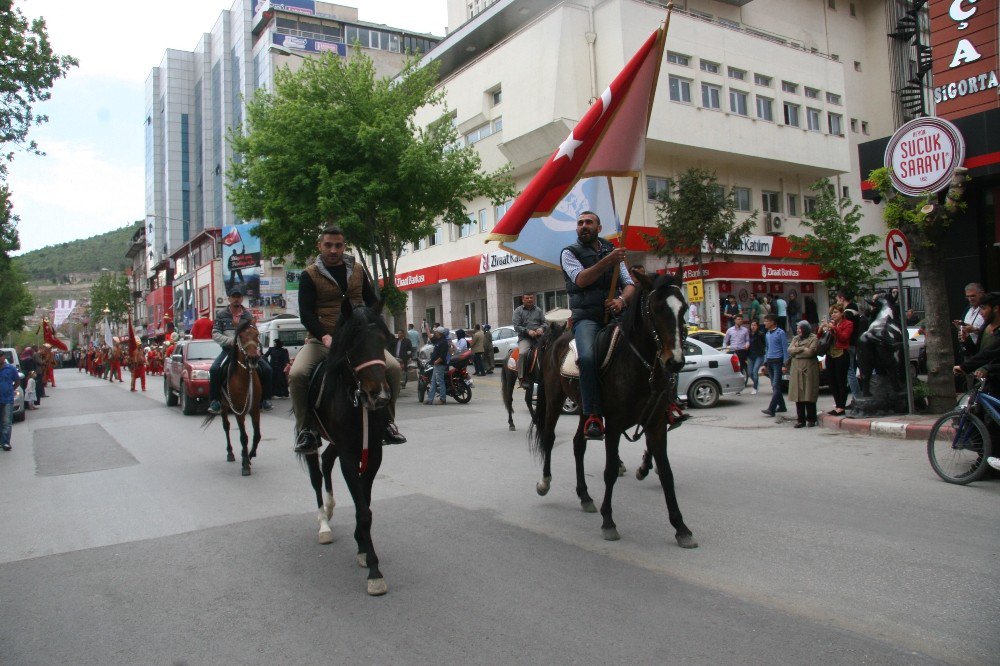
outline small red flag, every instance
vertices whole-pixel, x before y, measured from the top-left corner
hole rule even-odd
[[[242,241],[242,239],[238,229],[234,227],[231,232],[225,235],[222,240],[222,243],[227,246],[231,246]]]

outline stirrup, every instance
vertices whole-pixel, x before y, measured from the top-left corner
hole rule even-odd
[[[583,430],[586,439],[595,440],[603,439],[605,433],[603,421],[600,415],[592,414],[585,421]],[[598,432],[593,432],[594,428]]]

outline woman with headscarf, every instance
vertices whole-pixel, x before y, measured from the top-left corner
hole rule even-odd
[[[801,428],[806,426],[813,427],[817,425],[817,410],[816,403],[818,398],[820,369],[817,357],[818,340],[809,323],[804,320],[797,323],[796,333],[789,344],[789,388],[788,399],[796,403],[797,421],[794,427]]]
[[[289,397],[287,379],[287,372],[290,366],[290,356],[288,350],[284,348],[283,342],[279,339],[274,339],[272,345],[264,355],[265,360],[267,360],[272,369],[272,395],[275,397]]]

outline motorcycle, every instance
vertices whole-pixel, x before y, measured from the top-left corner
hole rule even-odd
[[[457,402],[463,404],[467,403],[471,400],[472,394],[473,381],[467,372],[467,368],[473,356],[472,351],[466,351],[452,357],[445,378],[446,394],[451,397]],[[433,366],[417,358],[418,368],[418,374],[417,395],[420,402],[424,402],[428,390],[431,384],[431,378]]]

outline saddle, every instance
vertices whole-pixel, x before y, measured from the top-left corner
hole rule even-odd
[[[529,356],[526,360],[525,377],[533,376],[538,360],[538,345],[531,347]],[[514,347],[507,361],[507,369],[513,372],[517,373],[517,365],[520,351],[518,347]]]
[[[598,333],[596,341],[597,358],[601,359],[598,373],[603,374],[610,365],[610,361],[613,356],[617,346],[622,338],[621,330],[618,324],[612,324],[601,329]],[[575,340],[571,340],[567,350],[560,364],[560,374],[564,377],[571,379],[578,379],[580,374],[577,349]]]

